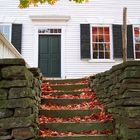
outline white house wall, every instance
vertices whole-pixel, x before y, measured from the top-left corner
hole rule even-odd
[[[11,52],[13,51],[10,51],[4,43],[4,42],[0,40],[0,59],[5,58],[18,58]]]
[[[12,48],[14,47],[8,44],[7,46],[6,41],[2,41],[0,38],[0,59],[7,58],[22,58],[18,52],[14,50],[16,49]],[[0,35],[0,37],[1,37],[1,36]]]
[[[35,42],[36,42],[35,31],[35,25],[41,26],[44,25],[61,25],[59,26],[65,25],[65,44],[63,52],[64,59],[63,62],[63,73],[62,78],[73,78],[86,76],[100,72],[104,71],[112,67],[112,65],[117,64],[121,62],[120,60],[116,60],[111,62],[90,62],[87,60],[80,60],[80,23],[99,24],[106,24],[110,25],[119,23],[118,24],[122,23],[122,10],[125,5],[128,9],[128,22],[131,24],[140,24],[140,0],[92,0],[88,3],[82,4],[76,4],[72,2],[68,2],[68,0],[60,0],[57,4],[52,6],[46,5],[42,5],[37,7],[33,7],[26,9],[18,9],[18,0],[1,0],[0,5],[0,22],[23,23],[22,54],[26,61],[32,66],[37,66],[37,61],[36,59],[38,56],[36,49],[37,49]],[[41,22],[35,23],[30,19],[29,15],[60,15],[64,15],[72,17],[68,22],[63,23],[59,22],[54,23],[52,22]]]

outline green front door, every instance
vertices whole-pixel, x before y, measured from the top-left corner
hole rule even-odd
[[[42,74],[43,72],[43,76],[50,77],[61,77],[61,36],[59,35],[39,35],[39,69],[40,67]]]

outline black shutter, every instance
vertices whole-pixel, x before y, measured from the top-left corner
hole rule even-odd
[[[122,58],[123,54],[122,56],[122,25],[113,25],[113,44],[114,54],[114,58]]]
[[[132,25],[128,25],[127,28],[127,57],[130,58],[134,58],[134,54],[133,41],[133,29]]]
[[[15,48],[20,52],[18,53],[21,53],[21,49],[22,35],[22,24],[12,24],[12,38],[11,42]]]
[[[80,27],[80,42],[81,44],[80,43],[81,47],[81,58],[90,58],[90,24],[81,24]]]

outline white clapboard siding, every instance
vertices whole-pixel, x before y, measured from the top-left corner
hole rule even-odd
[[[18,52],[14,46],[6,39],[4,35],[0,33],[0,59],[11,58],[19,58],[23,59],[22,55]],[[27,67],[29,68],[31,66],[29,66],[28,62],[25,61]]]
[[[20,54],[8,40],[0,33],[0,59],[7,58],[22,58],[22,56]]]
[[[63,78],[74,78],[86,76],[94,74],[110,69],[112,66],[121,62],[121,60],[115,60],[111,62],[90,62],[87,60],[80,60],[80,23],[97,24],[110,24],[108,25],[117,24],[122,24],[122,13],[124,5],[128,8],[128,24],[140,24],[140,0],[92,0],[88,3],[78,4],[73,3],[75,2],[70,2],[67,0],[59,0],[56,5],[51,6],[46,4],[47,5],[40,5],[37,7],[32,7],[25,9],[18,9],[19,0],[1,0],[0,5],[0,22],[13,23],[19,23],[23,24],[22,41],[22,55],[27,62],[34,67],[38,66],[37,58],[38,60],[38,43],[35,44],[36,40],[35,29],[36,26],[46,26],[50,25],[65,26],[65,39],[63,51]],[[30,17],[32,15],[42,15],[49,16],[53,15],[66,16],[71,16],[70,20],[66,22],[50,22],[44,21],[46,22],[40,22],[36,23],[32,21]]]

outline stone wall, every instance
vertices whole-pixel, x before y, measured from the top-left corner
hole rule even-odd
[[[34,139],[38,132],[37,118],[38,116],[38,108],[40,101],[40,95],[41,91],[40,86],[41,83],[40,76],[38,69],[27,69],[25,65],[25,61],[22,59],[0,59],[0,140],[25,140]]]
[[[96,93],[98,98],[107,108],[108,112],[112,113],[114,118],[116,122],[116,133],[118,137],[119,140],[140,140],[140,61],[128,61],[128,62],[117,65],[112,67],[110,70],[103,73],[97,74],[96,76],[92,77],[91,76],[91,81],[90,85]]]

